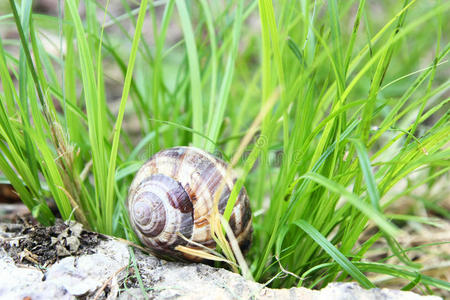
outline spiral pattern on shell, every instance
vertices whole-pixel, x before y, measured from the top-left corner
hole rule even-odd
[[[225,184],[218,205],[219,212],[223,214],[236,178],[234,175],[226,176],[227,164],[220,159],[202,150],[192,147],[177,147],[158,152],[143,165],[137,173],[130,187],[127,203],[127,207],[132,227],[142,243],[151,249],[156,255],[167,258],[174,258],[197,261],[202,260],[175,250],[176,246],[181,245],[196,249],[201,249],[200,247],[193,245],[181,238],[178,233],[190,240],[210,248],[215,248],[215,242],[211,237],[209,219],[213,206],[214,198],[216,191],[225,180]],[[247,251],[251,242],[252,227],[251,222],[251,212],[248,197],[244,186],[240,191],[229,221],[231,227],[243,252]]]

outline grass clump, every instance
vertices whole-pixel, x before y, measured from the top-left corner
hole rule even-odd
[[[0,43],[0,75],[2,84],[0,114],[0,167],[3,181],[12,184],[34,216],[43,224],[51,224],[55,218],[45,199],[53,199],[63,219],[75,218],[89,228],[103,233],[132,238],[124,206],[127,190],[133,174],[145,160],[160,149],[180,145],[194,145],[232,160],[241,174],[229,201],[233,204],[241,185],[247,186],[254,214],[254,242],[247,259],[250,277],[275,287],[307,286],[316,288],[335,280],[354,279],[367,288],[376,286],[367,273],[372,272],[405,279],[405,289],[430,286],[449,290],[449,283],[420,273],[424,266],[412,261],[397,239],[404,231],[398,220],[429,222],[422,217],[385,213],[391,206],[420,187],[430,190],[443,178],[448,178],[450,150],[448,55],[450,47],[447,35],[450,4],[444,1],[430,2],[407,0],[393,4],[387,1],[230,1],[226,2],[169,0],[165,1],[143,1],[134,8],[126,4],[92,1],[59,1],[55,16],[32,12],[32,1],[9,0],[11,13],[0,16],[2,31],[14,25],[20,39],[1,38]],[[368,254],[382,240],[398,262],[396,266],[380,261],[366,261]],[[422,197],[413,206],[422,205],[442,215],[449,215],[439,202]],[[400,191],[395,187],[407,181],[406,189]],[[376,233],[368,237],[364,234],[375,227]]]

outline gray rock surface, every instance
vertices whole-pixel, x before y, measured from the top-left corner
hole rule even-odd
[[[133,275],[133,261],[136,261],[143,285],[147,291],[147,297],[151,299],[310,299],[365,299],[436,300],[441,298],[432,296],[421,296],[411,292],[383,289],[377,289],[365,290],[355,283],[334,283],[319,291],[309,290],[305,288],[275,289],[266,288],[261,284],[246,280],[241,276],[223,269],[218,269],[202,264],[190,264],[167,262],[145,254],[138,250],[134,250],[135,260],[131,258],[129,249],[125,243],[111,239],[101,241],[91,254],[64,257],[55,263],[43,269],[23,264],[16,264],[7,251],[0,247],[0,299],[31,299],[35,300],[44,299],[75,299],[79,297],[90,299],[146,299]],[[7,243],[13,246],[18,243],[10,233],[2,232],[0,227],[0,242]]]

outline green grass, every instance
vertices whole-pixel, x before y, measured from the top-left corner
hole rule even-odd
[[[227,219],[241,185],[246,185],[252,205],[254,226],[253,246],[246,258],[253,279],[279,287],[303,286],[320,287],[336,280],[354,280],[367,288],[375,286],[368,274],[377,273],[405,279],[404,289],[428,290],[432,287],[449,290],[449,283],[420,273],[424,266],[412,261],[396,238],[404,232],[400,221],[436,225],[434,219],[416,215],[388,213],[390,206],[405,197],[412,197],[415,204],[445,218],[450,214],[440,203],[444,198],[431,197],[429,193],[443,177],[448,180],[450,167],[449,62],[450,3],[446,1],[283,1],[143,1],[132,8],[122,1],[122,15],[112,15],[110,6],[93,1],[83,1],[84,13],[80,14],[77,1],[58,1],[64,17],[32,12],[32,0],[10,1],[9,11],[0,17],[0,35],[15,27],[19,38],[0,38],[0,161],[1,181],[11,183],[29,209],[42,224],[50,225],[55,219],[46,200],[54,201],[63,219],[75,218],[91,230],[133,239],[124,204],[132,176],[143,162],[160,149],[183,145],[194,145],[233,161],[240,174],[225,214]],[[365,259],[381,240],[388,246],[387,254],[396,256],[400,265],[393,266],[384,261],[370,262]],[[367,240],[360,239],[369,226],[376,226],[379,232]],[[408,182],[406,189],[398,190],[397,185]]]

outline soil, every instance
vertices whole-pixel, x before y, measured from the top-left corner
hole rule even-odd
[[[35,266],[38,265],[43,268],[53,264],[61,258],[69,256],[78,256],[84,254],[93,254],[96,247],[101,239],[106,239],[106,237],[100,234],[86,231],[82,229],[82,225],[78,223],[73,223],[67,224],[58,219],[53,226],[45,227],[38,225],[29,217],[20,219],[21,224],[3,224],[2,232],[11,233],[11,237],[0,241],[0,246],[14,259],[15,263]]]

